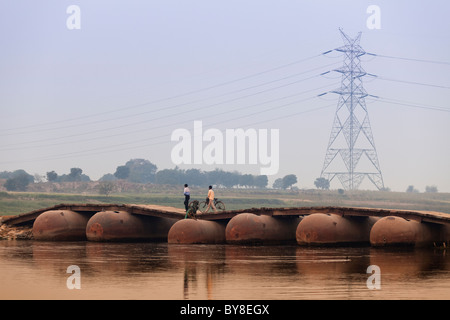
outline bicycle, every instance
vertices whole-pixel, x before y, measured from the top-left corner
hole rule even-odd
[[[188,206],[188,210],[186,212],[185,219],[189,218],[197,220],[197,214],[199,203],[199,201],[195,200],[193,201],[191,201]]]
[[[208,202],[206,201],[201,201],[198,205],[198,211],[199,209],[201,213],[206,213],[208,210]],[[214,198],[214,204],[217,210],[224,211],[225,211],[225,204],[221,201],[216,198]]]

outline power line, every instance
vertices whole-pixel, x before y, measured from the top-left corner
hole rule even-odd
[[[156,142],[149,144],[134,146],[129,146],[129,142],[122,143],[112,146],[108,146],[80,151],[76,151],[48,157],[34,158],[18,161],[0,161],[0,163],[11,163],[26,162],[47,161],[78,157],[84,157],[108,153],[120,151],[129,150],[152,147],[153,146],[167,143],[166,139],[165,141]],[[297,115],[309,113],[334,106],[335,106],[335,103],[320,107],[305,110],[282,116],[248,124],[245,126],[251,126],[262,123],[291,117]],[[215,125],[221,124],[238,120],[244,117],[251,117],[263,112],[256,112],[243,116],[239,116],[231,119],[218,121],[219,122],[212,123],[204,127],[205,128],[211,127]],[[318,96],[313,96],[302,100],[293,102],[280,106],[270,108],[263,111],[264,112],[310,100]],[[132,142],[139,142],[150,141],[162,138],[167,138],[171,136],[171,134],[163,134],[158,136],[154,136],[136,141]],[[111,148],[115,148],[110,150],[98,151],[102,149],[109,149]]]
[[[378,97],[379,99],[378,100],[382,102],[410,107],[419,108],[429,110],[445,112],[450,112],[450,108],[441,107],[437,106],[433,106],[417,104],[413,102],[399,100],[397,99],[388,98],[384,97]]]
[[[450,65],[450,62],[441,61],[431,60],[422,59],[412,58],[399,57],[395,56],[383,55],[371,53],[366,52],[367,55],[369,55],[378,57],[395,59],[409,61],[419,62],[437,64],[446,65]]]
[[[197,103],[219,98],[225,96],[260,87],[285,80],[330,66],[337,64],[335,62],[330,64],[315,68],[305,71],[262,83],[220,94],[212,97],[199,99],[193,101],[181,103],[170,106],[166,106],[134,114],[117,117],[109,119],[104,119],[81,123],[79,124],[67,125],[50,128],[45,128],[38,130],[24,131],[16,133],[9,133],[1,135],[2,136],[14,135],[50,131],[71,128],[100,123],[103,124],[108,121],[122,120],[128,118],[154,113],[160,111],[165,111]],[[225,102],[229,102],[245,98],[266,92],[274,90],[294,84],[319,76],[314,74],[314,76],[307,78],[269,89],[234,99],[225,101]],[[141,122],[128,124],[130,125],[134,125]],[[198,109],[190,109],[190,111],[199,110]],[[208,107],[215,106],[213,105],[209,105]],[[102,130],[108,130],[107,128]]]
[[[50,138],[18,143],[13,143],[14,146],[26,144],[43,142],[70,138],[80,136],[84,136],[107,131],[116,130],[121,128],[130,127],[151,122],[157,121],[168,118],[173,117],[173,113],[156,118],[153,118],[149,120],[144,120],[107,128],[102,128],[64,136],[61,135]],[[242,96],[234,98],[208,105],[182,111],[176,114],[179,115],[201,110],[228,103],[258,95],[303,82],[320,76],[320,73],[312,76],[280,85]],[[292,77],[292,75],[281,79],[269,81],[262,84],[249,87],[231,92],[232,93],[243,91],[272,83]],[[165,110],[181,106],[179,105],[168,107],[163,107],[157,110]],[[299,75],[319,69],[324,67],[318,67],[299,74]],[[313,90],[308,90],[294,95],[299,95]],[[71,126],[59,127],[62,128],[67,128]],[[148,111],[140,114],[148,113],[152,111]],[[180,105],[185,106],[186,102]],[[226,94],[221,94],[220,96],[228,95]],[[277,99],[270,101],[273,102],[277,100]],[[285,98],[277,98],[281,100]],[[240,110],[243,108],[237,108]],[[230,110],[226,111],[230,113]],[[213,98],[219,97],[217,96]]]
[[[221,87],[288,67],[338,50],[334,49],[309,57],[291,62],[283,65],[214,85],[184,93],[177,94],[173,96],[106,111],[69,119],[59,120],[58,124],[95,117],[154,104],[168,101]],[[326,67],[322,66],[299,73],[236,90],[211,97],[160,108],[115,118],[92,121],[86,123],[69,125],[24,132],[22,133],[31,133],[79,126],[134,117],[154,112],[176,108],[252,89],[287,79]],[[129,146],[130,144],[170,137],[170,133],[144,139],[80,151],[51,156],[46,158],[28,159],[28,161],[40,161],[62,159],[77,156],[90,156],[99,154],[146,147],[166,143],[168,141],[164,141],[138,146]],[[240,97],[236,97],[220,102],[178,112],[177,115],[212,107],[250,97],[275,90],[325,75],[328,71],[310,77],[245,95]],[[48,139],[25,142],[19,144],[28,144],[71,138],[126,127],[157,121],[174,116],[174,114],[169,114],[161,117],[135,122],[112,128],[104,128],[93,131],[80,133],[67,136],[59,136]],[[211,126],[241,119],[247,117],[255,117],[260,114],[310,100],[318,96],[316,96],[272,107],[245,115],[240,115],[228,120],[221,120],[210,125]],[[240,107],[230,110],[203,116],[203,118],[215,117],[237,111],[269,103],[274,103],[295,96],[320,89],[316,88],[299,93],[270,100],[248,106]],[[400,105],[437,111],[450,112],[449,108],[421,105],[416,103],[380,97],[378,101]],[[161,125],[123,133],[116,133],[100,137],[94,137],[69,143],[102,139],[166,127],[168,125]],[[253,125],[294,116],[327,108],[332,105],[306,110],[260,121],[248,125]],[[438,85],[380,77],[378,79],[416,85],[427,86],[446,89],[450,89],[450,87]],[[381,57],[421,62],[450,65],[448,62],[387,56],[367,53],[369,55]],[[55,124],[55,122],[48,122],[25,127],[5,129],[5,131],[33,128]],[[63,144],[68,142],[62,142],[43,146],[51,146]],[[170,123],[174,125],[194,120],[184,120],[177,123]],[[34,145],[30,148],[43,147]],[[17,150],[15,149],[2,149],[6,150]],[[109,151],[99,151],[103,149]],[[107,150],[113,148],[115,150]],[[16,163],[19,161],[11,161]]]
[[[433,84],[424,83],[411,81],[407,81],[403,80],[389,78],[376,76],[379,79],[394,82],[404,83],[409,84],[425,86],[439,88],[446,89],[450,89],[450,87],[449,86],[445,86]]]
[[[60,120],[57,122],[62,123],[100,116],[113,113],[145,106],[150,104],[154,104],[168,101],[202,92],[206,91],[231,84],[241,81],[249,79],[268,73],[292,66],[315,58],[326,54],[333,50],[329,50],[329,51],[318,54],[275,67],[267,69],[262,71],[238,78],[232,80],[226,81],[210,86],[175,95],[173,96],[137,104],[129,106],[122,107],[107,111],[103,112],[95,113],[88,115]],[[38,127],[47,126],[55,122],[47,122],[24,127],[21,127],[4,129],[5,131],[25,129],[33,128]]]
[[[79,117],[62,120],[59,120],[58,123],[62,123],[72,121],[108,114],[124,110],[136,108],[155,103],[166,101],[204,91],[223,86],[254,77],[291,66],[330,53],[338,49],[332,49],[319,54],[285,64],[259,72],[204,88],[153,101],[141,103],[130,106],[123,107],[108,111]],[[23,134],[31,132],[37,132],[55,130],[72,127],[82,126],[90,124],[100,123],[138,116],[171,108],[175,108],[203,101],[206,99],[201,99],[194,101],[175,105],[170,107],[165,106],[161,108],[130,115],[104,120],[91,121],[87,123],[78,124],[61,127],[45,128],[40,130],[19,132],[14,134]],[[450,87],[446,86],[431,84],[395,79],[382,77],[378,77],[379,79],[389,81],[418,85],[440,88],[450,89]],[[365,53],[369,55],[381,57],[424,62],[443,64],[450,64],[447,62],[419,59],[406,58],[375,54],[373,53]],[[214,97],[214,98],[260,86],[292,77],[296,75],[293,75],[261,84],[227,93]],[[44,126],[46,127],[50,124],[55,124],[55,122],[48,122],[25,127],[4,129],[7,131],[23,129],[27,129]],[[3,134],[3,136],[10,135],[12,134]],[[325,71],[322,75],[327,73]],[[307,73],[308,71],[303,72]]]
[[[328,87],[336,85],[334,84],[327,85],[286,96],[242,107],[238,107],[233,109],[228,109],[222,112],[201,116],[204,118],[216,117],[238,111],[270,103],[274,103],[283,100]],[[24,147],[16,147],[19,145],[23,145],[50,141],[64,139],[81,136],[82,135],[89,135],[93,133],[107,131],[111,131],[110,128],[105,129],[100,129],[93,132],[85,132],[83,133],[65,136],[61,136],[45,139],[44,139],[12,144],[13,147],[0,149],[2,151],[20,150]],[[133,134],[145,131],[158,129],[168,127],[162,123],[161,125],[132,131],[123,133],[110,134],[106,136],[96,137],[92,137],[82,140],[70,141],[73,143],[96,140],[118,136],[123,136],[127,134]],[[37,148],[67,144],[67,142],[61,142],[59,143],[47,144],[41,145],[29,146],[26,148]],[[163,119],[172,117],[172,115],[166,115],[161,117],[142,121],[142,123],[145,123],[153,121],[158,121]],[[206,107],[199,107],[195,109],[186,110],[178,114],[184,114],[203,109]],[[179,125],[196,119],[185,120],[173,123],[170,125]],[[214,105],[217,105],[226,103],[240,99],[238,97],[230,100],[219,102]],[[282,105],[269,108],[272,110],[286,106],[287,105]],[[293,103],[299,103],[305,100],[298,100]],[[235,119],[246,117],[241,115]],[[254,114],[265,112],[267,111],[259,111]],[[127,127],[130,125],[124,125],[122,127]],[[317,97],[315,95],[311,98]],[[121,127],[114,127],[117,129]],[[137,125],[135,123],[131,125]],[[310,98],[305,99],[309,100]],[[262,92],[258,92],[257,94]]]

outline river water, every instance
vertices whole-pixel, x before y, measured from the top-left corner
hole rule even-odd
[[[0,299],[149,299],[180,300],[185,299],[242,300],[353,299],[450,299],[450,252],[443,249],[380,249],[368,247],[307,248],[294,245],[270,246],[216,245],[175,245],[164,243],[116,243],[12,241],[2,240],[0,244]],[[374,273],[367,273],[368,266],[378,266]],[[79,267],[74,272],[69,266]]]

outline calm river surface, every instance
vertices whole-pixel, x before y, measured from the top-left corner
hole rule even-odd
[[[257,300],[332,299],[450,299],[450,252],[440,249],[377,249],[368,247],[318,248],[305,248],[294,245],[276,246],[196,245],[175,245],[164,243],[118,243],[10,241],[2,240],[0,244],[0,299],[163,299],[167,300],[190,299],[210,299],[225,300],[246,299]],[[380,285],[379,289],[369,289],[367,268],[371,265],[379,266],[379,281],[370,281],[369,285]],[[67,268],[72,265],[79,266],[79,272],[67,273]],[[67,287],[76,283],[80,284],[80,289]]]

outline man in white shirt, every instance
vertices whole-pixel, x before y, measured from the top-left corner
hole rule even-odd
[[[185,187],[184,190],[185,201],[184,202],[186,213],[188,210],[189,203],[190,197],[190,189],[188,188],[188,184],[185,184],[184,187]]]

